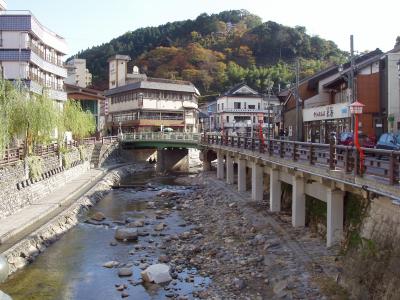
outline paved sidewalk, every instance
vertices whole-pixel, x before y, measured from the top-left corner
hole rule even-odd
[[[93,186],[107,174],[107,170],[101,169],[90,169],[82,175],[60,187],[44,197],[38,203],[26,207],[14,214],[10,216],[0,220],[0,253],[4,252],[7,249],[23,238],[43,225],[63,211],[79,198],[92,188]]]

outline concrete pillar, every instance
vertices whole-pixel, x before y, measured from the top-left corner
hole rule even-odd
[[[205,159],[203,161],[203,171],[210,171],[211,169],[211,161],[209,161]]]
[[[252,199],[256,201],[260,201],[263,200],[263,167],[256,163],[253,163],[252,168]]]
[[[270,211],[273,212],[279,212],[281,209],[281,182],[279,179],[279,171],[277,170],[272,169],[270,175]]]
[[[239,159],[238,162],[238,190],[239,192],[243,192],[246,191],[246,160],[242,159]]]
[[[327,188],[327,247],[330,247],[337,243],[341,240],[343,232],[343,216],[344,194],[341,190],[334,190]]]
[[[304,183],[304,179],[299,177],[293,176],[292,191],[292,223],[293,227],[300,227],[305,226],[305,202]]]
[[[223,179],[224,177],[224,157],[222,153],[220,152],[218,152],[217,155],[217,178],[219,179]]]
[[[185,172],[189,171],[189,160],[188,149],[157,149],[157,172],[172,171],[181,171]]]
[[[226,182],[229,184],[233,184],[234,182],[234,165],[233,158],[229,155],[227,155],[226,158]]]

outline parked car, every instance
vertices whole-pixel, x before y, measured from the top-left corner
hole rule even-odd
[[[376,144],[376,137],[372,136],[367,136],[366,134],[360,133],[359,134],[359,142],[361,147],[368,148],[374,148]],[[342,132],[339,137],[338,143],[339,145],[354,146],[353,136],[353,132]]]
[[[385,133],[381,135],[376,146],[377,149],[398,150],[400,150],[400,133],[395,134],[393,133]]]

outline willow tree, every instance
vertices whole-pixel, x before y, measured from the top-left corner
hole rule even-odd
[[[93,115],[90,111],[83,111],[80,103],[72,99],[70,99],[65,103],[62,114],[60,128],[62,132],[70,131],[75,139],[81,139],[89,136],[94,133],[96,128],[96,124],[95,119]]]
[[[52,133],[54,133],[59,123],[60,112],[55,102],[47,97],[45,93],[42,95],[38,95],[30,94],[26,91],[22,91],[19,97],[16,97],[12,104],[11,110],[12,116],[10,127],[10,132],[13,136],[22,137],[25,141],[27,155],[32,154],[33,146],[51,141],[52,137]]]
[[[0,81],[0,157],[4,152],[4,150],[8,147],[10,143],[14,138],[12,130],[14,116],[13,113],[17,103],[18,103],[25,97],[25,93],[21,92],[20,83],[12,83],[9,81],[2,79]]]

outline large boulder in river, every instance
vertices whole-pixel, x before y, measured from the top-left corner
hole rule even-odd
[[[168,265],[164,264],[155,264],[150,266],[142,272],[141,273],[142,279],[146,282],[153,282],[157,284],[159,283],[168,282],[172,280],[172,278],[170,274],[170,268]]]
[[[138,240],[138,232],[137,228],[118,228],[115,233],[115,238],[116,240],[125,241],[134,241]]]
[[[0,300],[12,300],[12,298],[8,295],[4,293],[1,291],[0,292]]]

